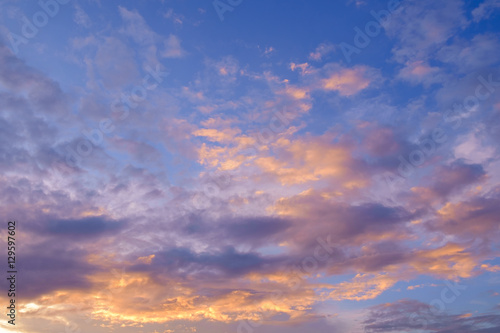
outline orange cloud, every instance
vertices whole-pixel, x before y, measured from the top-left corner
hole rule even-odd
[[[363,187],[368,184],[368,179],[355,172],[354,167],[357,162],[353,158],[350,151],[347,147],[337,144],[330,143],[320,138],[316,139],[280,140],[276,144],[277,156],[262,157],[256,160],[255,164],[261,168],[265,173],[275,176],[283,185],[301,184],[310,181],[314,181],[328,179],[333,180],[339,183],[344,187],[350,189]]]
[[[296,99],[301,100],[299,99],[304,99],[309,97],[308,90],[306,89],[301,88],[293,87],[290,86],[285,89],[286,93]]]
[[[292,286],[291,277],[283,272],[279,272],[268,276],[258,276],[253,274],[241,281],[234,282],[228,281],[222,286],[212,286],[209,294],[201,294],[193,287],[187,287],[187,281],[162,280],[154,279],[143,273],[126,273],[115,275],[103,273],[89,277],[95,286],[87,292],[73,290],[53,292],[31,300],[19,309],[25,318],[44,318],[57,317],[64,321],[65,316],[71,316],[78,312],[91,317],[94,322],[114,326],[139,326],[146,323],[164,323],[177,320],[197,321],[208,320],[229,323],[245,320],[268,320],[278,314],[288,314],[292,320],[307,317],[311,307],[319,298],[312,285]],[[243,287],[248,281],[252,281],[252,290]]]
[[[466,238],[475,237],[492,237],[500,231],[498,223],[498,200],[494,198],[473,197],[471,200],[454,203],[448,203],[441,208],[437,213],[437,218],[430,227],[450,235],[454,235]]]
[[[339,283],[330,288],[335,289],[329,293],[327,298],[338,301],[345,300],[354,300],[359,301],[373,299],[380,295],[381,293],[390,288],[401,279],[387,274],[376,274],[372,275],[368,274],[357,274],[351,281]]]
[[[424,274],[428,274],[449,279],[464,278],[468,278],[473,276],[475,268],[480,265],[480,259],[471,253],[466,251],[464,246],[454,243],[449,243],[439,248],[428,250],[420,250],[413,254],[410,265],[419,273]]]
[[[229,128],[227,129],[222,130],[212,129],[199,129],[193,132],[193,135],[200,137],[204,137],[213,142],[227,142],[233,139],[236,135],[240,133],[240,129],[233,129]]]
[[[351,69],[342,69],[333,73],[327,78],[321,81],[322,87],[325,90],[334,91],[338,91],[340,95],[347,96],[351,96],[368,87],[371,83],[370,79],[366,77],[367,69],[366,67],[358,67]]]
[[[418,83],[426,81],[429,78],[434,78],[438,75],[436,75],[439,71],[438,67],[432,67],[422,61],[417,61],[413,62],[408,62],[404,68],[399,72],[399,77],[412,82]]]

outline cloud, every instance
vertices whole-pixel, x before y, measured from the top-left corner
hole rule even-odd
[[[351,68],[346,68],[336,63],[326,63],[323,67],[317,68],[308,63],[304,63],[300,64],[291,62],[290,70],[294,71],[299,69],[301,74],[300,81],[296,86],[292,92],[297,92],[297,94],[290,94],[297,99],[309,98],[308,92],[319,91],[335,91],[341,96],[350,97],[366,89],[375,81],[380,79],[379,72],[367,66],[355,66]],[[289,85],[288,80],[284,81]]]
[[[32,299],[58,290],[89,290],[92,284],[88,276],[97,272],[100,268],[88,263],[86,257],[89,253],[89,251],[70,246],[66,241],[60,242],[55,238],[40,243],[36,245],[32,245],[22,250],[19,254],[19,262],[17,268],[24,273],[19,280],[19,289],[23,289],[20,297],[26,300]],[[64,274],[60,273],[64,270]]]
[[[265,216],[232,217],[228,216],[215,219],[209,218],[205,215],[192,213],[185,219],[179,220],[176,224],[180,234],[184,236],[204,244],[212,244],[211,246],[218,248],[229,246],[250,248],[254,250],[261,246],[273,244],[278,244],[286,239],[283,233],[292,225],[289,221],[275,217]]]
[[[444,312],[430,305],[414,300],[408,299],[404,299],[396,302],[383,304],[372,307],[367,318],[363,323],[366,333],[397,332],[414,332],[418,330],[423,330],[427,332],[440,333],[456,332],[457,333],[492,333],[500,330],[500,317],[496,314],[482,314],[473,315],[468,313],[455,315]]]
[[[148,63],[158,63],[157,54],[164,58],[179,58],[184,57],[187,53],[181,46],[181,42],[178,36],[171,34],[167,37],[163,37],[151,29],[142,16],[138,12],[137,10],[129,10],[123,7],[119,6],[119,12],[124,22],[124,26],[121,30],[122,33],[130,37],[138,44],[142,46],[141,52],[146,59]]]
[[[449,197],[470,185],[474,184],[478,185],[481,181],[485,179],[486,174],[481,164],[468,164],[460,160],[458,160],[449,165],[445,165],[437,166],[431,175],[424,178],[420,186],[413,187],[411,190],[416,202],[420,201],[421,203],[430,204],[434,202],[446,202]]]
[[[159,253],[155,253],[150,265],[139,265],[130,269],[135,270],[147,270],[152,269],[152,271],[159,270],[164,272],[171,277],[180,277],[192,279],[204,278],[208,280],[215,279],[230,279],[247,274],[251,272],[260,271],[272,265],[281,262],[273,258],[264,258],[255,253],[243,253],[236,251],[233,247],[227,246],[222,251],[194,253],[190,250],[185,248],[175,248]]]
[[[185,17],[182,15],[175,12],[173,12],[175,11],[171,8],[167,10],[163,16],[168,19],[172,21],[176,24],[181,25],[184,23]]]
[[[436,287],[439,285],[433,284],[428,284],[430,285],[423,284],[422,285],[418,285],[410,286],[407,287],[407,290],[414,290],[418,288],[422,288],[430,286],[431,287]]]
[[[311,74],[316,72],[316,69],[314,69],[307,63],[298,64],[294,63],[291,63],[290,65],[290,69],[293,71],[297,70],[295,69],[300,69],[302,75],[307,74]]]
[[[395,60],[401,63],[420,61],[426,61],[432,56],[443,46],[446,41],[457,33],[459,29],[464,28],[469,24],[464,14],[463,2],[460,0],[455,0],[436,2],[429,0],[424,1],[407,1],[401,8],[397,15],[392,15],[390,20],[384,25],[385,30],[389,37],[397,39],[397,42],[392,50]]]
[[[495,239],[499,232],[497,220],[498,212],[498,207],[497,203],[499,198],[498,193],[498,189],[489,196],[474,196],[470,199],[454,203],[449,202],[440,209],[436,218],[427,226],[430,230],[443,232],[448,235],[454,235],[463,239]]]
[[[329,43],[321,43],[315,50],[315,51],[310,53],[309,55],[309,59],[316,61],[320,61],[326,56],[335,51],[335,47],[333,44]]]
[[[368,179],[359,170],[364,170],[364,162],[353,157],[350,148],[348,144],[334,143],[329,142],[327,136],[323,137],[297,139],[293,140],[278,140],[273,147],[274,156],[260,157],[255,160],[255,164],[267,175],[277,178],[283,185],[287,184],[299,184],[316,181],[330,181],[342,184],[343,187],[350,188],[363,187],[367,185]]]
[[[367,4],[365,1],[361,0],[348,0],[347,4],[349,4],[354,3],[358,8],[363,6]]]
[[[494,50],[498,49],[500,47],[500,43],[497,36],[490,34],[478,34],[467,40],[458,38],[454,38],[452,43],[443,46],[437,53],[437,57],[440,61],[453,64],[459,70],[464,73],[469,73],[475,70],[479,70],[493,65],[498,61]]]
[[[204,128],[206,129],[199,129],[194,132],[193,135],[206,138],[210,141],[215,142],[226,143],[232,140],[240,133],[240,129],[235,129],[227,128],[220,131],[221,130],[214,129],[210,129]]]
[[[474,22],[479,22],[483,20],[488,19],[494,12],[497,8],[500,8],[500,1],[496,0],[485,0],[476,8],[472,11],[472,14]]]
[[[221,59],[221,60],[209,63],[209,66],[212,66],[216,71],[218,75],[225,77],[234,78],[236,74],[237,75],[239,71],[239,67],[240,67],[238,62],[234,57],[230,56],[226,56]]]
[[[139,14],[137,10],[129,10],[122,6],[118,6],[120,16],[121,16],[125,24],[122,32],[127,35],[131,37],[136,43],[141,44],[148,44],[146,45],[154,44],[157,40],[159,36],[149,27],[143,17]]]
[[[333,71],[329,74],[327,78],[322,80],[321,85],[324,90],[331,91],[337,91],[340,95],[345,96],[350,96],[354,95],[363,90],[369,86],[371,82],[367,74],[367,68],[362,66],[360,67],[356,67],[352,69],[341,69],[337,71]]]
[[[269,241],[269,237],[283,232],[291,225],[287,222],[276,218],[268,217],[261,217],[259,218],[247,218],[237,222],[233,221],[222,228],[227,232],[228,238],[236,241],[245,243],[250,241],[258,241],[262,244],[265,244],[264,238]]]
[[[427,86],[433,83],[439,82],[443,80],[443,78],[438,67],[432,67],[422,61],[408,62],[405,67],[400,71],[398,75],[399,77],[412,83],[423,83]]]
[[[472,163],[484,163],[492,159],[495,155],[495,148],[487,143],[487,139],[484,137],[484,133],[478,129],[475,130],[461,136],[457,140],[457,144],[454,148],[454,154],[457,158],[466,160]]]
[[[89,29],[92,24],[91,20],[87,13],[76,3],[74,4],[75,11],[73,19],[77,24],[83,27]]]
[[[292,197],[280,199],[275,205],[274,210],[282,218],[294,221],[294,225],[287,229],[286,236],[291,239],[295,239],[294,244],[302,250],[312,244],[317,244],[317,237],[324,237],[329,235],[336,246],[357,246],[371,242],[376,242],[383,239],[396,239],[405,233],[405,223],[413,218],[411,213],[400,207],[387,207],[378,203],[365,202],[358,205],[350,205],[338,200],[333,196],[322,195],[319,191],[309,191]]]
[[[91,217],[77,220],[48,220],[46,232],[56,235],[63,235],[66,237],[95,237],[104,233],[108,233],[115,232],[124,227],[124,222],[113,222],[101,217]]]
[[[284,315],[293,322],[309,320],[311,307],[317,297],[311,287],[289,289],[291,277],[279,271],[274,275],[247,275],[238,281],[228,278],[243,274],[261,265],[261,260],[255,254],[242,254],[228,248],[218,253],[202,253],[196,254],[187,249],[172,248],[152,257],[151,262],[128,266],[126,270],[118,270],[94,271],[86,278],[93,283],[90,289],[85,288],[81,290],[67,289],[64,293],[58,292],[45,293],[43,297],[31,299],[31,304],[42,304],[46,308],[62,303],[61,294],[66,302],[72,304],[72,308],[54,307],[54,311],[59,315],[64,315],[76,308],[86,308],[91,310],[93,319],[113,325],[126,323],[133,325],[148,323],[164,323],[178,320],[201,321],[205,319],[232,324],[241,320],[254,320],[262,316],[265,321],[274,321],[277,315]],[[194,274],[213,277],[217,271],[227,274],[226,278],[209,280],[193,279]],[[36,307],[32,307],[30,315],[37,317]],[[113,263],[100,259],[101,266],[108,265]],[[134,295],[134,305],[130,301],[130,295]],[[178,279],[172,277],[176,273],[181,273]],[[252,288],[244,287],[252,281]],[[181,279],[186,272],[191,273]]]
[[[106,37],[103,43],[99,44],[95,58],[95,67],[100,75],[105,86],[109,89],[116,89],[123,86],[128,83],[129,84],[139,81],[139,74],[134,55],[133,49],[117,38],[113,37]],[[116,53],[120,54],[119,58],[116,57]]]
[[[459,278],[469,278],[477,274],[474,271],[480,264],[482,256],[474,254],[472,250],[456,243],[449,243],[445,245],[434,249],[416,250],[410,258],[410,264],[419,274],[426,274],[440,278],[457,280]]]
[[[165,58],[179,58],[183,57],[186,53],[182,47],[179,39],[177,36],[170,34],[169,37],[164,40],[164,49],[161,53],[161,56]]]
[[[69,99],[63,92],[59,84],[44,75],[37,70],[29,66],[22,60],[15,56],[8,47],[0,43],[0,61],[4,64],[0,69],[0,83],[12,94],[7,98],[13,102],[16,97],[18,100],[16,104],[19,105],[19,98],[27,97],[33,103],[31,107],[38,112],[48,115],[61,116],[66,113],[68,105]],[[21,97],[22,93],[26,95]]]
[[[401,150],[401,146],[400,141],[395,132],[394,129],[385,127],[373,127],[375,128],[366,129],[366,133],[363,142],[363,149],[367,152],[374,156],[382,156],[393,155]]]
[[[352,300],[359,301],[373,299],[380,295],[384,291],[392,287],[395,283],[399,281],[399,277],[392,277],[385,274],[378,274],[374,276],[363,274],[358,274],[350,281],[341,283],[328,288],[334,290],[330,292],[327,297],[330,299],[338,301],[345,300]]]

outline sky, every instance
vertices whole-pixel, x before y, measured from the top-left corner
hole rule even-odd
[[[341,0],[337,1],[219,0],[106,1],[102,0],[0,0],[0,193],[2,268],[7,274],[8,221],[15,221],[15,297],[7,295],[11,281],[2,277],[0,301],[4,309],[0,332],[29,333],[188,333],[399,333],[492,333],[500,331],[500,0]],[[15,322],[6,313],[12,298],[15,302]]]

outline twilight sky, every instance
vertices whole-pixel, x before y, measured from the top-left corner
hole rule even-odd
[[[500,331],[500,0],[341,0],[337,1],[261,0],[147,0],[131,1],[81,0],[0,0],[0,194],[2,267],[6,272],[7,220],[17,220],[17,326],[8,325],[5,313],[0,323],[0,332],[41,333],[272,333],[492,333]],[[0,304],[8,306],[7,281],[2,277]]]

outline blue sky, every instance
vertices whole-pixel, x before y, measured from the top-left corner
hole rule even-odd
[[[500,155],[498,151],[500,110],[499,34],[500,4],[499,0],[394,1],[323,1],[175,0],[147,1],[57,0],[30,1],[4,0],[0,2],[0,192],[3,219],[17,220],[19,287],[16,327],[2,320],[0,332],[248,332],[444,333],[449,332],[497,332],[500,327],[499,244]]]

